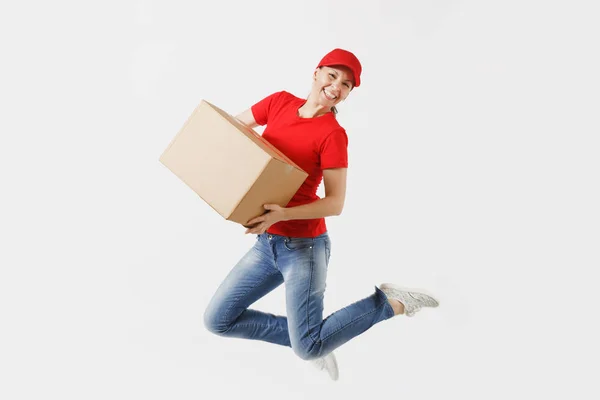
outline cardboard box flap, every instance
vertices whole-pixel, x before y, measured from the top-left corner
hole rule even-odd
[[[243,124],[234,117],[230,115],[218,107],[203,99],[202,102],[207,104],[240,130],[249,138],[264,150],[273,155],[273,156],[281,161],[291,165],[301,171],[305,172],[296,164],[283,153],[251,128]]]

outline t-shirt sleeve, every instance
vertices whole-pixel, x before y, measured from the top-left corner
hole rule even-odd
[[[253,114],[255,120],[257,124],[262,125],[260,126],[267,124],[269,118],[269,114],[272,112],[274,105],[277,100],[281,95],[283,91],[277,92],[270,95],[261,100],[252,106],[251,105],[251,110]]]
[[[348,138],[344,128],[340,129],[337,129],[325,137],[320,147],[320,161],[321,169],[334,168],[348,168],[348,153],[347,149],[348,145]]]

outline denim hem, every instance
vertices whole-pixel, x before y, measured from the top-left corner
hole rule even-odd
[[[389,304],[387,295],[382,291],[379,287],[375,286],[375,289],[382,299],[384,303],[384,307],[387,311],[387,315],[388,319],[395,316],[395,314],[391,304]]]
[[[367,313],[361,315],[342,327],[329,334],[328,336],[316,340],[309,336],[313,341],[313,346],[318,343],[322,343],[324,342],[341,331],[345,328],[351,325],[369,315],[380,310],[382,306],[385,312],[383,319],[378,322],[388,319],[395,316],[393,309],[387,300],[387,296],[375,285],[376,293],[382,302],[382,304],[371,311]]]

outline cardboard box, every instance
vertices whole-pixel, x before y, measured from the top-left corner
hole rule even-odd
[[[194,191],[225,219],[247,226],[249,220],[265,212],[263,204],[272,203],[285,207],[309,174],[304,171],[252,129],[242,124],[235,118],[203,99],[160,157],[160,161]]]

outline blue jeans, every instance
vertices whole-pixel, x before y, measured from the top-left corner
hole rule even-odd
[[[385,294],[375,286],[375,293],[335,312],[323,320],[323,303],[331,245],[328,233],[312,238],[293,238],[265,233],[257,236],[256,243],[233,268],[214,294],[204,314],[204,322],[207,329],[220,336],[260,340],[292,348],[295,354],[306,360],[322,357],[349,340],[364,332],[377,323],[395,316]],[[286,310],[287,318],[247,308],[283,282],[285,286]]]

